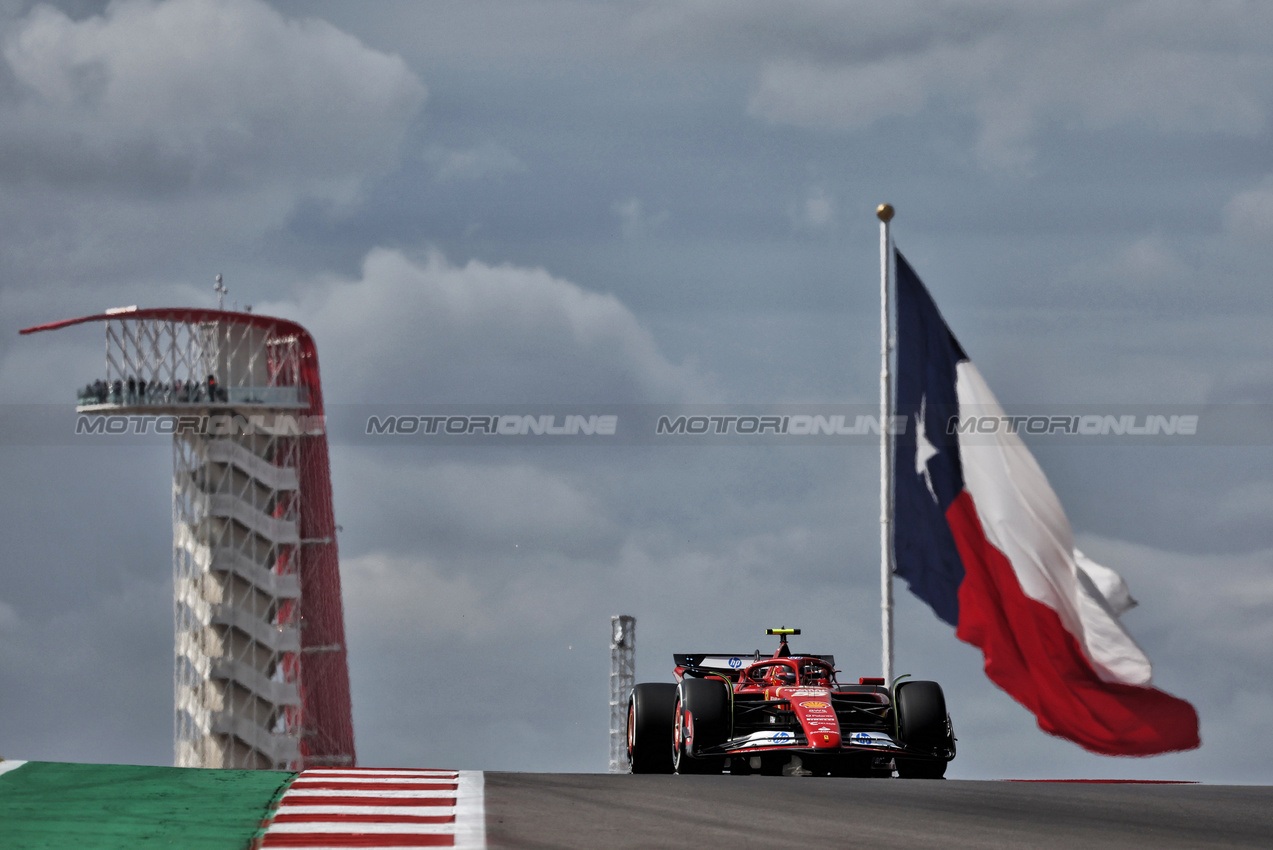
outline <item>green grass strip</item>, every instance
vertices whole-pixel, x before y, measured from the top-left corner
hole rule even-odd
[[[243,850],[248,847],[284,786],[296,775],[290,772],[223,770],[30,762],[0,777],[0,846],[19,848],[101,848],[176,847],[197,850]]]

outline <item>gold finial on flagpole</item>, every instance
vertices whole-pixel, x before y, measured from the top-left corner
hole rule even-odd
[[[887,203],[878,205],[876,213],[877,217],[883,222],[887,223],[894,217],[895,211],[892,205]]]

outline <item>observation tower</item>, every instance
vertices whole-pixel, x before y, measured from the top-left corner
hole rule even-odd
[[[77,408],[90,433],[119,433],[119,423],[173,435],[173,562],[175,645],[174,759],[176,766],[253,769],[297,769],[319,765],[353,766],[355,755],[336,537],[317,351],[306,329],[290,321],[253,314],[209,309],[139,309],[131,307],[21,330],[23,335],[97,321],[105,325],[105,377],[80,390]]]

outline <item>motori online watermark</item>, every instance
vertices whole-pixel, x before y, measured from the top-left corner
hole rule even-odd
[[[184,435],[218,437],[262,435],[267,436],[313,436],[326,434],[325,416],[321,415],[301,415],[270,413],[253,414],[227,413],[208,413],[204,414],[162,414],[148,415],[126,414],[78,414],[75,423],[75,435],[80,436],[114,436],[155,434],[180,436]]]
[[[1199,414],[1102,414],[1076,414],[952,415],[945,418],[945,434],[990,436],[1010,434],[1085,436],[1192,436],[1198,434]],[[880,417],[868,414],[725,415],[658,415],[654,428],[656,435],[693,435],[856,436],[881,435]],[[905,434],[914,427],[911,416],[899,414],[891,417],[887,427],[888,432],[895,435]]]
[[[531,404],[519,407],[496,404],[368,404],[328,405],[323,414],[238,405],[187,410],[140,411],[134,408],[80,410],[69,416],[62,405],[0,405],[0,443],[55,444],[73,441],[148,443],[174,437],[324,436],[329,442],[373,446],[510,446],[514,445],[673,446],[878,446],[881,431],[878,405],[864,403],[686,404]],[[1008,439],[1041,445],[1273,445],[1273,405],[1130,405],[1098,403],[988,407],[926,405],[923,438],[934,442],[985,445]],[[903,441],[918,438],[919,410],[908,410],[885,421],[884,431]]]
[[[393,415],[368,417],[364,434],[369,435],[436,435],[561,436],[615,436],[618,424],[618,416],[613,414],[594,415],[564,414],[559,425],[556,414],[524,415],[519,414],[461,415]]]
[[[1002,415],[951,417],[947,420],[946,434],[951,435],[986,435],[1009,434],[1107,436],[1146,436],[1167,435],[1194,436],[1198,433],[1199,416],[1195,414],[1152,414],[1138,415],[1083,414],[1079,415]]]

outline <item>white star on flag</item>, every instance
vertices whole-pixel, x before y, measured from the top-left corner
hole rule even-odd
[[[930,472],[927,465],[930,460],[939,454],[939,450],[927,438],[925,430],[926,406],[926,394],[921,399],[921,408],[916,417],[917,421],[916,432],[916,457],[915,461],[916,473],[924,478],[928,489],[935,503],[939,501],[935,493]]]

